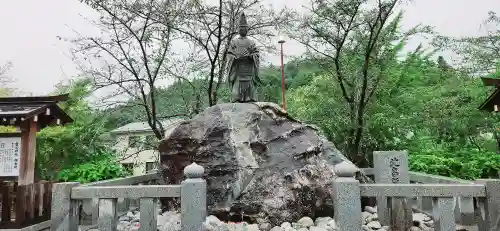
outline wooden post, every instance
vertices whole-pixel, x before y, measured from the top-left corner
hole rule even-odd
[[[24,185],[18,185],[16,191],[16,197],[15,202],[16,200],[15,209],[15,222],[18,227],[23,227],[21,226],[25,223],[26,217],[26,190],[26,186]]]
[[[0,224],[2,224],[2,225],[11,223],[11,214],[12,204],[13,200],[12,199],[11,194],[13,190],[13,185],[9,183],[3,183],[0,187],[1,197],[2,203],[1,216],[1,220]]]
[[[43,196],[43,200],[42,215],[44,219],[50,219],[51,208],[52,204],[51,205],[52,197],[52,186],[53,182],[45,182],[44,185]]]
[[[19,185],[28,185],[34,182],[35,159],[36,151],[36,134],[39,129],[38,123],[33,120],[26,120],[20,125],[21,131],[21,148],[20,165],[19,176],[18,181]]]

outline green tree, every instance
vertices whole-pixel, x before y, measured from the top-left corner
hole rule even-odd
[[[444,71],[439,64],[444,60],[434,61],[429,57],[433,55],[418,49],[399,60],[395,59],[386,72],[384,80],[380,82],[379,89],[373,97],[372,105],[366,112],[367,118],[364,137],[361,147],[367,162],[373,158],[369,155],[375,150],[409,149],[413,168],[411,169],[431,173],[439,173],[468,179],[480,176],[493,176],[498,166],[493,164],[494,159],[483,160],[480,153],[489,156],[495,148],[484,134],[491,132],[491,118],[478,110],[477,107],[486,95],[479,79],[470,77],[452,69]],[[330,140],[337,144],[342,144],[349,133],[350,122],[345,115],[348,111],[342,98],[342,94],[338,86],[332,88],[330,84],[334,77],[326,73],[315,76],[310,84],[290,90],[290,111],[302,120],[319,125]],[[454,163],[464,163],[454,169],[444,164],[453,159]],[[465,171],[460,175],[450,173],[460,169]],[[466,153],[475,154],[468,161]]]
[[[314,75],[319,74],[324,72],[320,65],[313,59],[305,57],[306,58],[295,58],[284,64],[285,84],[286,91],[292,90],[292,89],[309,84],[312,80]],[[282,104],[282,82],[281,77],[282,79],[281,67],[270,64],[260,69],[260,73],[263,84],[259,90],[259,101],[273,102],[278,104]],[[287,92],[285,98],[289,98],[288,94]]]
[[[500,78],[500,18],[495,12],[490,11],[487,18],[481,26],[486,33],[482,36],[460,37],[459,38],[443,36],[439,36],[435,39],[434,44],[439,47],[445,49],[450,49],[459,55],[459,61],[457,64],[461,71],[476,76],[484,76],[494,78]],[[483,118],[487,118],[489,122],[490,131],[487,132],[493,132],[496,142],[497,152],[500,152],[500,135],[496,129],[493,129],[500,125],[500,120],[499,116],[483,113]],[[484,100],[489,96],[485,94],[491,93],[488,88],[482,87],[484,94],[481,99]],[[482,102],[477,102],[478,106]]]
[[[206,81],[202,79],[187,80],[179,79],[166,88],[160,88],[156,89],[155,101],[158,113],[157,115],[158,121],[175,117],[190,118],[199,113],[208,105],[207,96],[204,92],[206,88]],[[110,115],[110,120],[112,120],[115,128],[132,122],[143,121],[147,121],[147,117],[143,112],[142,107],[138,105],[141,101],[141,99],[132,99],[123,105],[118,105],[112,108],[106,110]]]
[[[69,100],[65,102],[60,103],[60,107],[68,113],[73,118],[74,122],[70,124],[63,126],[48,127],[41,130],[37,135],[37,151],[36,164],[38,176],[44,179],[56,179],[60,171],[68,172],[68,169],[78,169],[79,164],[88,163],[94,163],[102,161],[110,161],[114,159],[114,153],[109,149],[108,144],[101,137],[107,132],[106,128],[107,119],[106,115],[94,111],[89,105],[86,99],[92,92],[92,83],[90,79],[86,78],[74,80],[66,84],[58,84],[55,94],[69,93]],[[103,178],[116,177],[116,175],[101,176],[103,174],[92,177]]]
[[[340,92],[340,96],[343,100],[343,106],[337,107],[338,113],[343,115],[343,121],[348,121],[347,132],[341,144],[343,148],[353,162],[361,166],[367,164],[367,159],[363,154],[361,147],[367,125],[367,113],[373,104],[372,100],[385,76],[388,69],[405,42],[410,36],[422,32],[430,32],[428,28],[419,26],[402,33],[399,27],[403,13],[396,14],[393,20],[389,20],[394,14],[394,8],[400,2],[396,0],[379,1],[374,7],[366,1],[349,0],[333,1],[314,0],[311,4],[311,14],[304,16],[303,22],[290,35],[306,46],[317,60],[328,73],[331,83],[327,85],[333,90]]]

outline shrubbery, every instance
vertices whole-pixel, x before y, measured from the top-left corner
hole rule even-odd
[[[456,152],[435,150],[410,153],[410,169],[414,171],[437,175],[470,180],[485,178],[498,178],[500,171],[500,155],[494,152],[493,152],[470,149]]]
[[[0,133],[7,133],[16,132],[16,128],[11,126],[0,126]]]
[[[85,99],[92,94],[92,80],[87,78],[82,78],[57,86],[58,90],[53,94],[69,93],[69,100],[60,103],[59,106],[73,118],[73,122],[64,126],[55,126],[42,129],[37,135],[37,144],[36,171],[39,178],[47,180],[74,181],[84,183],[126,176],[127,172],[120,166],[116,160],[116,153],[111,149],[112,143],[108,143],[107,137],[109,130],[115,127],[115,125],[110,125],[109,115],[101,111],[93,110]]]
[[[70,181],[74,182],[85,183],[104,180],[115,178],[123,177],[129,175],[129,174],[115,159],[107,158],[102,160],[98,160],[93,162],[77,165],[71,168],[65,169],[59,172],[56,178],[61,181]]]

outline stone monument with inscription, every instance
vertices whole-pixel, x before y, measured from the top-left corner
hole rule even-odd
[[[228,62],[227,65],[228,68],[227,83],[231,90],[231,102],[235,103],[236,102],[242,103],[247,102],[257,102],[257,92],[256,86],[260,81],[258,74],[259,70],[259,61],[260,57],[258,49],[254,41],[253,41],[247,37],[248,29],[248,24],[244,13],[242,13],[239,22],[239,37],[232,41],[228,50],[227,55]]]
[[[408,153],[405,151],[376,151],[373,153],[374,167],[374,175],[376,183],[397,184],[410,184],[410,179],[408,163]],[[412,225],[412,211],[409,202],[406,198],[392,198],[390,214],[387,209],[389,205],[386,197],[377,197],[377,209],[380,223],[393,227],[393,230],[408,230]],[[390,219],[391,220],[397,223],[394,224],[389,224]],[[393,220],[388,218],[393,217]]]

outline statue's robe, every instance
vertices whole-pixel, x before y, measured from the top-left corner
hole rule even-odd
[[[227,62],[228,71],[227,82],[232,91],[231,96],[231,102],[257,102],[257,96],[256,85],[261,82],[258,75],[259,67],[259,53],[257,48],[255,42],[245,37],[239,37],[231,42],[227,55],[228,63]]]

